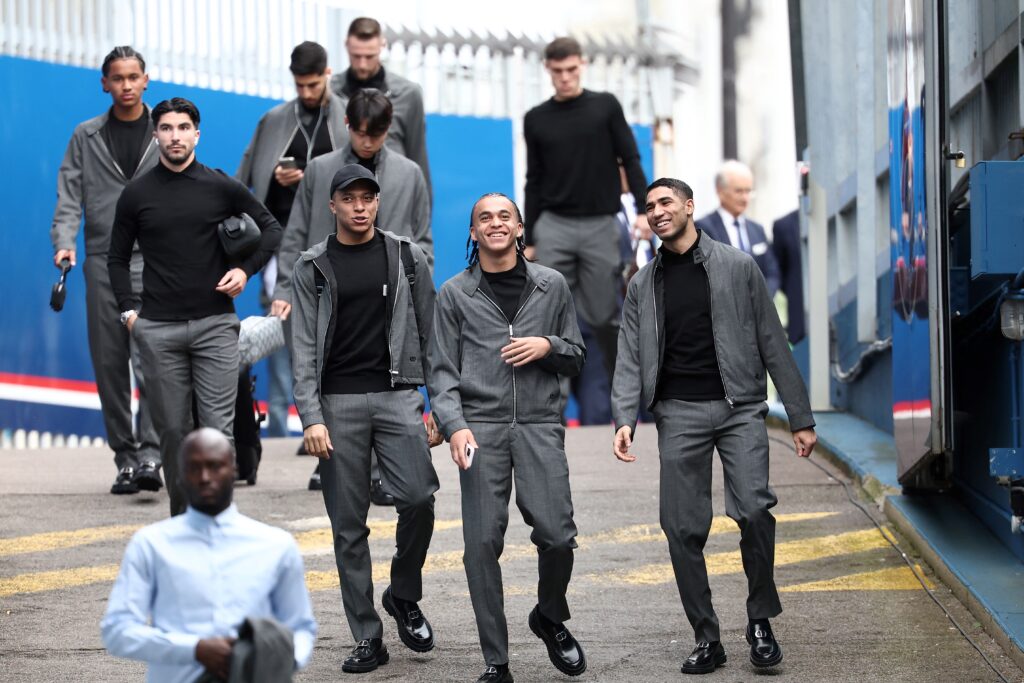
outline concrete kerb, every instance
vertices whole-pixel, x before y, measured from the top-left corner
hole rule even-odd
[[[902,495],[902,491],[883,483],[819,434],[819,442],[814,451],[850,478],[881,510],[887,519],[907,540],[937,576],[969,610],[987,632],[1019,667],[1024,668],[1024,652],[1001,626],[989,609],[943,560],[934,547],[915,525],[897,506],[887,502],[890,497]],[[772,411],[766,418],[767,426],[789,430],[789,423],[785,416]]]

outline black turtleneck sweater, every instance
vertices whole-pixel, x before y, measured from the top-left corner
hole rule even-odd
[[[379,90],[385,94],[385,74],[386,76],[385,68],[381,66],[377,73],[364,80],[357,79],[350,68],[345,71],[345,94],[350,97],[361,89],[372,88]]]
[[[657,392],[658,399],[674,399],[690,401],[719,400],[725,397],[713,339],[709,280],[703,264],[694,262],[694,253],[703,236],[698,232],[698,239],[691,248],[681,255],[663,245],[660,250],[663,275],[665,344],[660,383]]]

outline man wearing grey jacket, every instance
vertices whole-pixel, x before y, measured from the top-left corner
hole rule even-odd
[[[369,503],[370,451],[374,449],[393,492],[398,513],[395,554],[391,564],[391,584],[382,595],[383,608],[395,619],[402,643],[418,653],[433,649],[433,631],[417,605],[422,596],[422,571],[434,524],[434,496],[439,485],[428,448],[441,442],[431,420],[424,434],[423,398],[416,387],[425,383],[426,343],[430,337],[435,293],[423,252],[408,240],[373,227],[381,188],[371,172],[356,163],[338,170],[326,195],[336,219],[336,232],[301,254],[295,267],[292,330],[294,392],[308,453],[320,458],[324,501],[331,522],[344,609],[357,645],[343,663],[343,672],[366,673],[389,661],[389,653],[382,641],[383,625],[372,601],[373,588],[366,519]]]
[[[148,85],[143,57],[128,46],[117,46],[106,56],[102,66],[102,87],[114,101],[109,111],[76,126],[58,174],[57,201],[50,234],[54,250],[54,263],[59,269],[63,260],[76,265],[76,238],[84,214],[86,259],[84,264],[88,340],[106,433],[118,471],[111,494],[132,494],[142,489],[156,491],[161,487],[159,439],[151,421],[138,352],[127,331],[119,322],[119,309],[110,284],[107,269],[107,255],[117,200],[128,181],[156,166],[158,156],[148,109],[141,98]],[[136,244],[131,255],[131,274],[136,291],[142,287],[142,258]],[[139,391],[138,433],[133,430],[131,403],[131,372],[133,368]]]
[[[435,310],[428,388],[433,414],[449,443],[453,461],[460,467],[465,568],[486,666],[477,683],[510,683],[507,624],[503,610],[503,590],[500,563],[513,479],[519,508],[532,530],[531,539],[538,549],[538,604],[527,618],[531,630],[545,642],[551,662],[566,675],[581,675],[586,668],[585,652],[563,624],[570,618],[566,594],[572,571],[576,534],[564,445],[560,377],[577,376],[586,357],[569,288],[558,272],[524,259],[523,223],[517,206],[505,195],[494,193],[480,197],[471,212],[469,267],[442,285]]]
[[[660,459],[660,513],[684,610],[695,633],[696,647],[682,665],[682,673],[707,674],[726,661],[710,591],[703,551],[712,524],[711,475],[713,449],[719,451],[725,479],[726,513],[740,526],[740,553],[748,581],[747,630],[751,664],[762,669],[782,662],[782,652],[768,621],[782,611],[773,576],[775,521],[769,509],[778,501],[769,484],[769,450],[766,426],[766,370],[770,373],[789,417],[797,454],[807,458],[816,443],[813,417],[805,388],[759,268],[749,254],[712,239],[695,227],[693,193],[687,183],[664,177],[647,187],[646,210],[648,222],[663,244],[659,254],[633,277],[627,289],[612,391],[613,414],[616,430],[612,451],[621,462],[635,461],[630,450],[640,406],[651,410],[656,418]]]

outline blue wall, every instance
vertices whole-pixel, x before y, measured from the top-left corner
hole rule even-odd
[[[99,71],[0,56],[0,81],[8,92],[23,96],[0,98],[0,138],[8,171],[0,185],[0,251],[5,257],[0,282],[0,373],[86,381],[94,380],[86,337],[84,286],[80,267],[69,275],[66,308],[58,315],[48,308],[50,288],[59,273],[53,266],[49,230],[55,203],[57,171],[75,125],[108,109],[111,98],[100,89]],[[494,190],[514,195],[512,124],[510,120],[427,115],[427,140],[434,187],[433,229],[436,253],[435,282],[441,283],[463,268],[470,206],[479,195]],[[145,101],[153,103],[172,96],[183,96],[195,101],[202,114],[202,142],[196,152],[203,163],[233,173],[261,115],[278,101],[159,82],[151,82]],[[0,429],[19,428],[104,436],[100,411],[0,400]],[[258,313],[259,282],[253,281],[236,303],[240,317]],[[635,126],[646,173],[651,174],[652,132],[649,127]],[[42,105],[27,94],[42,91],[60,96]],[[257,365],[258,396],[266,396],[265,369]],[[83,238],[79,235],[79,255],[84,255]]]

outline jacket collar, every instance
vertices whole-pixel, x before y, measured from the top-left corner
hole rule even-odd
[[[110,116],[110,108],[103,113],[87,121],[82,124],[86,134],[91,136],[101,131],[108,121]],[[153,125],[151,119],[151,111],[148,105],[144,104],[144,115],[147,120],[147,127],[149,132],[152,133]]]
[[[542,291],[547,291],[550,281],[549,272],[531,261],[526,260],[526,272],[527,280],[533,283],[536,287]],[[471,296],[479,289],[482,276],[482,270],[478,262],[465,271],[462,286],[464,291],[467,295]]]
[[[373,161],[376,171],[375,175],[380,176],[380,170],[385,163],[389,153],[386,144],[375,154]],[[343,146],[343,159],[346,164],[356,164],[361,163],[351,144],[351,140]]]
[[[696,228],[699,234],[698,238],[698,242],[694,250],[694,263],[702,263],[709,260],[710,256],[718,247],[718,242],[709,236],[702,229]],[[654,258],[655,268],[662,268],[662,254],[659,248]]]

